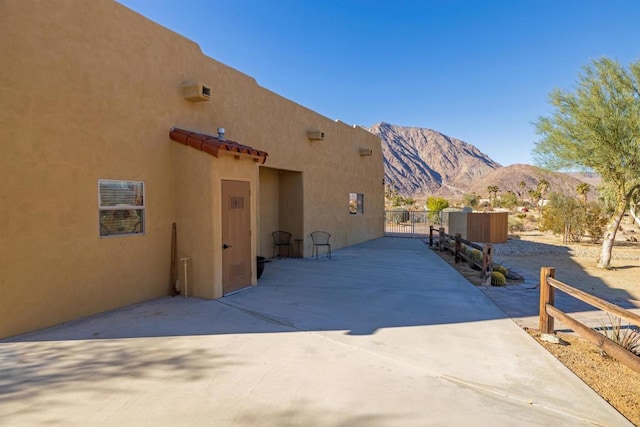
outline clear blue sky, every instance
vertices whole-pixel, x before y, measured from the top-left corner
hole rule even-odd
[[[156,22],[198,43],[205,54],[255,78],[260,85],[325,116],[351,124],[368,126],[382,121],[399,125],[431,128],[472,144],[501,164],[532,163],[531,151],[537,138],[532,123],[538,116],[551,114],[546,97],[553,88],[572,89],[582,66],[604,55],[626,64],[640,60],[640,0],[450,0],[430,1],[320,0],[118,0],[123,4]]]

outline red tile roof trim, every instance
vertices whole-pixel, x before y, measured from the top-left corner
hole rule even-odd
[[[264,164],[268,155],[268,153],[253,148],[230,140],[222,140],[213,136],[190,131],[174,127],[170,131],[169,135],[172,140],[188,146],[192,147],[209,154],[215,157],[219,157],[218,154],[220,150],[227,151],[232,154],[236,153],[243,154],[253,157],[255,161],[259,161]]]

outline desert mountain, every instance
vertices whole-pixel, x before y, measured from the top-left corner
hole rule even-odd
[[[501,166],[472,145],[430,129],[398,126],[383,122],[373,126],[367,130],[381,137],[385,171],[385,182],[394,185],[400,194],[420,198],[435,194],[444,195],[458,195],[464,193],[475,182],[479,181],[484,176]]]
[[[510,190],[524,198],[528,195],[528,190],[536,188],[539,181],[545,178],[549,183],[547,192],[561,192],[568,195],[577,195],[576,188],[583,181],[595,186],[598,178],[588,179],[582,174],[569,175],[545,170],[534,166],[519,164],[503,167],[472,145],[428,128],[404,127],[382,122],[367,129],[381,138],[386,183],[394,185],[400,194],[417,198],[424,198],[434,195],[445,197],[459,197],[463,194],[473,192],[482,197],[488,197],[487,186],[497,186],[502,194]],[[525,182],[525,188],[521,187],[520,182]],[[594,197],[592,192],[588,197]]]
[[[469,192],[474,192],[482,197],[488,198],[487,186],[497,186],[499,189],[498,197],[502,194],[511,191],[525,199],[528,199],[528,190],[535,190],[539,182],[543,179],[549,183],[546,194],[557,192],[572,196],[578,197],[577,188],[584,181],[567,174],[550,171],[529,165],[521,164],[517,164],[499,168],[484,176],[483,179],[475,183],[469,187]],[[587,197],[594,197],[595,193],[593,184],[591,190]],[[525,187],[521,187],[521,182],[525,183]]]

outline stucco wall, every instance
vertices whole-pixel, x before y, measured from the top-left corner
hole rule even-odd
[[[214,247],[216,241],[220,239],[218,230],[214,230],[214,217],[219,217],[218,211],[220,203],[214,197],[221,192],[217,188],[219,184],[214,179],[214,162],[209,155],[189,147],[174,144],[172,148],[174,161],[175,217],[177,232],[177,260],[188,257],[192,258],[187,263],[189,284],[188,295],[214,298],[214,261],[216,254]],[[181,262],[179,269],[180,290],[184,292],[185,277],[183,265]]]
[[[153,73],[153,59],[174,45],[175,34],[159,32],[154,40],[148,30],[157,27],[112,2],[74,2],[2,1],[0,32],[0,137],[3,153],[0,157],[0,199],[3,205],[0,221],[0,256],[3,272],[0,276],[3,297],[0,301],[0,336],[11,335],[166,294],[168,287],[171,225],[174,209],[170,155],[166,123],[183,108],[163,101],[176,97],[175,76]],[[99,239],[97,188],[99,178],[145,180],[147,201],[147,221],[145,236]],[[182,42],[193,57],[199,53],[196,45]]]
[[[203,55],[196,44],[113,2],[9,0],[0,4],[0,135],[4,155],[0,156],[0,197],[4,207],[0,212],[0,258],[2,265],[0,311],[0,338],[167,294],[170,274],[171,223],[178,223],[178,255],[194,257],[190,284],[200,297],[221,296],[220,183],[223,178],[251,181],[252,229],[261,231],[252,244],[253,256],[266,245],[264,235],[282,221],[297,224],[305,238],[306,252],[310,253],[309,233],[319,228],[333,233],[334,249],[383,235],[383,167],[379,139],[366,131],[328,119],[258,86],[254,79]],[[299,185],[292,191],[302,195],[300,218],[283,220],[282,210],[255,196],[261,187],[280,197],[270,178],[261,183],[258,164],[250,160],[217,159],[168,139],[171,126],[213,134],[219,126],[227,129],[226,138],[269,152],[267,167],[299,172]],[[146,188],[146,231],[142,236],[98,238],[97,179],[144,180]],[[181,81],[199,80],[211,87],[211,101],[194,103],[182,98]],[[348,216],[348,192],[365,193],[365,216]],[[312,128],[325,131],[325,141],[309,141],[305,131]],[[372,148],[373,156],[360,157],[358,148]]]
[[[260,219],[258,226],[258,234],[259,238],[258,255],[265,257],[271,257],[273,254],[273,245],[272,232],[279,230],[279,211],[280,207],[278,202],[279,198],[279,170],[261,166],[259,174],[259,206],[258,215]]]
[[[279,202],[280,206],[279,211],[279,222],[280,228],[292,233],[292,237],[291,242],[292,246],[291,251],[292,257],[297,249],[295,239],[304,239],[305,234],[304,227],[304,216],[305,212],[304,205],[303,174],[299,172],[285,171],[281,171],[279,177],[280,193]]]

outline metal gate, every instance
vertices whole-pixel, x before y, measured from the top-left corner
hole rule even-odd
[[[429,228],[431,224],[440,228],[441,218],[440,212],[423,210],[419,211],[399,210],[385,210],[385,236],[397,237],[420,238],[429,237]]]

